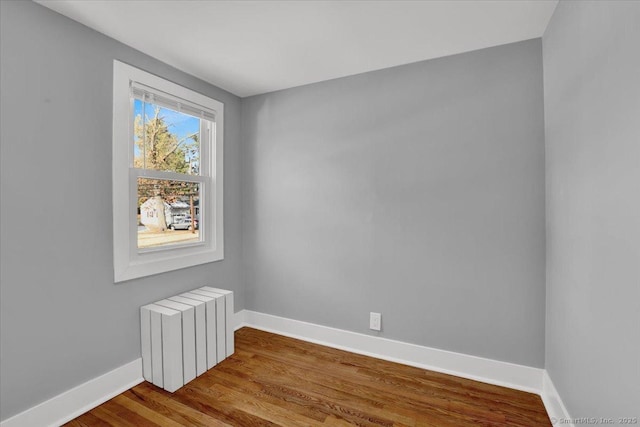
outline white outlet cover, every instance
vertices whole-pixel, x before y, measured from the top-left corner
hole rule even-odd
[[[370,329],[373,330],[380,331],[381,329],[381,313],[370,312]]]

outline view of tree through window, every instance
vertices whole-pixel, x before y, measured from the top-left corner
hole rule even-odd
[[[134,167],[140,169],[171,172],[187,175],[200,175],[200,142],[201,122],[199,118],[153,104],[139,99],[135,99],[133,112],[134,116]],[[200,183],[179,180],[157,179],[141,177],[137,179],[138,248],[147,248],[196,242],[200,241],[199,224]]]

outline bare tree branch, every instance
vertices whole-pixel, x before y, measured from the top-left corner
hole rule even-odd
[[[184,138],[177,142],[175,146],[171,149],[168,152],[162,159],[163,162],[173,153],[178,149],[178,147],[189,139],[194,137],[194,136],[198,134],[198,132],[195,132],[191,134],[184,137]]]

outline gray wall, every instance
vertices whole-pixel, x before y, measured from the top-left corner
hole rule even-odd
[[[31,2],[0,2],[1,123],[0,414],[1,420],[140,356],[138,306],[209,282],[236,291],[236,309],[250,309],[369,334],[368,311],[383,312],[383,337],[538,367],[546,366],[572,416],[637,416],[640,405],[640,310],[640,140],[640,45],[640,2],[560,2],[544,38],[547,223],[546,359],[545,363],[545,226],[542,68],[540,39],[305,86],[242,100]],[[113,285],[112,276],[111,177],[111,114],[112,60],[116,58],[223,101],[226,107],[225,184],[225,261]],[[244,146],[240,150],[241,103]]]
[[[640,416],[640,205],[640,2],[569,2],[561,1],[543,38],[544,62],[547,189],[547,310],[546,367],[572,417],[607,417]]]
[[[4,419],[74,386],[140,357],[138,306],[204,284],[214,284],[237,292],[236,309],[244,308],[240,273],[241,240],[240,199],[239,98],[174,69],[32,2],[2,2],[0,11],[1,69],[1,350],[0,413]],[[112,72],[114,57],[225,102],[225,261],[113,285],[111,182]]]
[[[383,337],[537,367],[544,365],[545,253],[544,208],[544,134],[541,41],[537,39],[242,99],[243,178],[243,266],[247,309],[369,334],[369,311],[383,313]]]

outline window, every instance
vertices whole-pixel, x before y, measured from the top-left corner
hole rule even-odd
[[[114,61],[113,112],[113,213],[114,235],[114,275],[117,282],[223,259],[223,103],[118,61]]]

